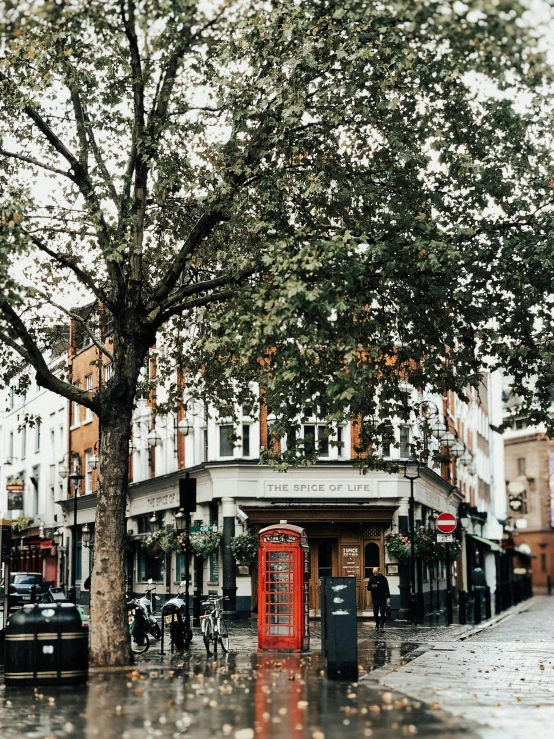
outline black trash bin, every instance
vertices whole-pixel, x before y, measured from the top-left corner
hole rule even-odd
[[[77,607],[71,603],[29,604],[10,615],[5,632],[5,668],[4,681],[7,686],[45,685],[72,685],[85,682],[88,677],[88,629],[84,627]]]

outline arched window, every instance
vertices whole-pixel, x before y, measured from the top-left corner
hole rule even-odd
[[[369,542],[365,547],[365,555],[364,559],[365,569],[365,577],[368,578],[372,575],[372,568],[381,566],[380,559],[380,548],[378,544],[373,542]]]

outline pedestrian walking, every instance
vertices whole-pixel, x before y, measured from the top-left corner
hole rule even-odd
[[[380,573],[380,568],[374,567],[372,571],[373,575],[369,578],[367,588],[372,596],[372,601],[376,626],[376,631],[384,632],[384,626],[387,606],[390,605],[390,592],[388,580],[385,576]]]

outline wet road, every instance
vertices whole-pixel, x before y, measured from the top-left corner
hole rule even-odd
[[[260,655],[255,652],[254,632],[251,628],[237,627],[231,632],[231,643],[237,650],[213,663],[206,656],[196,638],[190,655],[161,655],[158,647],[151,649],[136,669],[92,675],[88,686],[74,688],[0,689],[0,736],[4,739],[27,737],[34,739],[74,738],[131,739],[193,737],[197,739],[228,737],[235,739],[316,739],[408,736],[417,734],[428,737],[473,739],[476,735],[471,728],[423,703],[383,689],[371,676],[378,676],[380,666],[406,663],[417,643],[403,641],[393,634],[378,639],[360,625],[360,676],[366,676],[363,683],[332,683],[325,678],[316,634],[312,653],[305,655]]]

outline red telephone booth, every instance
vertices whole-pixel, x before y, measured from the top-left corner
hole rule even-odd
[[[306,532],[302,528],[282,522],[277,525],[272,525],[261,530],[259,534],[258,581],[258,645],[260,649],[274,649],[292,651],[303,651],[309,648],[309,547]]]

